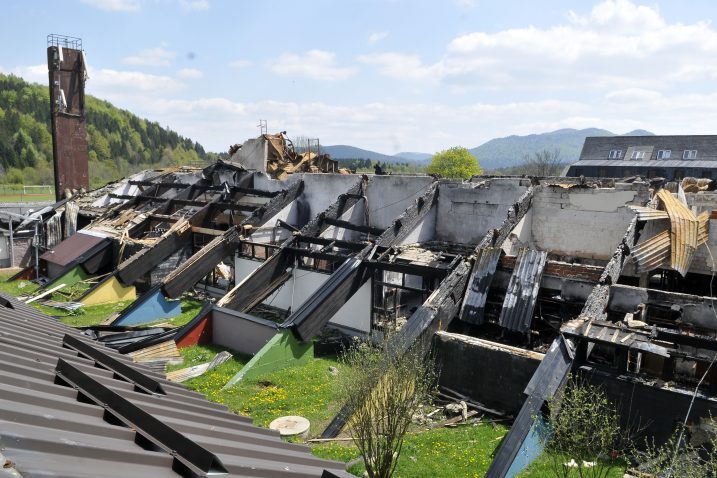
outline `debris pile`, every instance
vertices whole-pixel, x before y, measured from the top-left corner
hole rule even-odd
[[[229,151],[230,161],[239,164],[247,169],[260,171],[269,174],[272,178],[283,180],[287,178],[289,174],[300,172],[319,173],[331,173],[350,174],[350,171],[344,168],[339,168],[338,161],[332,160],[328,154],[320,154],[320,150],[316,151],[297,152],[292,142],[285,137],[285,131],[275,134],[264,134],[257,138],[251,139],[241,144],[236,144],[230,147]]]

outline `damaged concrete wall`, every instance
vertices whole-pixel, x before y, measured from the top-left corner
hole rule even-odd
[[[397,217],[413,204],[415,199],[425,193],[428,188],[435,180],[429,176],[410,176],[389,175],[385,176],[370,176],[370,181],[366,193],[368,203],[371,226],[387,229]]]
[[[533,214],[530,246],[543,250],[548,250],[557,255],[572,256],[602,260],[609,260],[635,213],[625,205],[630,204],[644,204],[647,200],[647,190],[645,185],[625,185],[617,184],[615,189],[570,188],[566,189],[556,186],[545,186],[537,189],[532,205]]]
[[[476,187],[470,183],[441,183],[439,187],[439,197],[436,230],[436,239],[443,241],[472,244],[480,241],[488,229],[498,227],[505,216],[508,207],[516,202],[529,186],[529,182],[524,180],[508,179],[489,179],[486,184]]]
[[[437,355],[437,362],[440,368],[439,384],[471,397],[489,407],[511,414],[517,413],[524,401],[524,390],[544,356],[543,354],[501,344],[459,334],[443,332],[436,332],[434,341]]]

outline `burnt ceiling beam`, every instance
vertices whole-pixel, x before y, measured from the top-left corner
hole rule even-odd
[[[428,214],[436,203],[438,199],[438,183],[433,182],[425,194],[416,199],[415,204],[411,205],[403,214],[393,221],[392,225],[385,230],[377,240],[376,244],[382,247],[390,247],[401,242],[415,229]]]
[[[236,228],[231,228],[222,235],[218,236],[183,263],[166,277],[161,285],[166,297],[174,299],[179,298],[184,292],[192,287],[213,270],[215,266],[225,258],[233,253],[240,243],[240,234]]]
[[[179,189],[187,188],[188,187],[193,185],[189,183],[173,182],[157,182],[150,180],[129,180],[127,184],[138,186],[152,186]]]
[[[220,236],[218,236],[193,255],[178,268],[168,275],[162,283],[162,289],[169,298],[178,298],[214,269],[216,265],[226,257],[232,255],[241,244],[242,237],[248,236],[253,232],[253,228],[262,225],[298,197],[303,191],[303,181],[298,181],[293,186],[271,199],[267,204],[253,209],[252,215],[244,220],[238,227],[232,227]],[[210,207],[221,210],[224,203],[210,203]]]
[[[460,309],[463,290],[466,286],[470,272],[467,262],[462,262],[456,268],[439,286],[423,304],[411,316],[407,322],[393,337],[387,345],[387,349],[392,356],[399,356],[404,354],[416,343],[429,344],[432,336],[438,330],[445,330]],[[323,432],[321,438],[333,438],[337,436],[351,417],[354,410],[345,404]]]
[[[348,221],[338,219],[330,218],[324,218],[325,223],[338,228],[346,229],[359,232],[371,234],[376,236],[380,236],[385,230],[376,227],[361,225],[354,224]]]
[[[650,307],[673,312],[675,317],[680,320],[679,326],[689,326],[712,331],[717,331],[717,321],[714,310],[717,305],[717,299],[713,298],[680,293],[615,284],[610,286],[609,293],[608,309],[612,312],[623,313],[636,313],[640,304],[648,305],[648,320]]]
[[[365,248],[368,244],[335,239],[309,236],[302,234],[295,234],[294,236],[298,242],[304,242],[312,244],[317,244],[326,246],[331,245],[341,248],[349,249],[353,251],[360,251]]]
[[[443,278],[451,271],[451,267],[447,264],[442,266],[438,265],[423,265],[414,263],[392,262],[370,260],[366,260],[364,263],[366,267],[374,270],[398,272],[399,273],[418,276],[436,278]]]
[[[217,302],[217,306],[224,307],[241,312],[247,312],[264,300],[291,277],[290,269],[294,263],[294,257],[283,248],[281,248],[226,294]],[[289,238],[284,245],[285,246],[293,241]]]

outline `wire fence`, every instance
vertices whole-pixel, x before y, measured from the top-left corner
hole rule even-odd
[[[54,186],[46,185],[31,185],[9,184],[0,184],[0,202],[22,202],[43,201],[54,200],[55,196]]]

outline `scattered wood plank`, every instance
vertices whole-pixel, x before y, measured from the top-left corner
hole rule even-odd
[[[28,299],[25,303],[28,304],[40,299],[57,291],[64,287],[65,287],[66,284],[62,283],[64,284],[59,284],[59,285],[41,293],[41,294],[35,296]]]
[[[462,422],[466,422],[470,418],[478,414],[477,410],[472,410],[467,413],[465,420],[463,415],[459,415],[450,419],[444,421],[437,424],[436,427],[452,427],[457,425]]]

